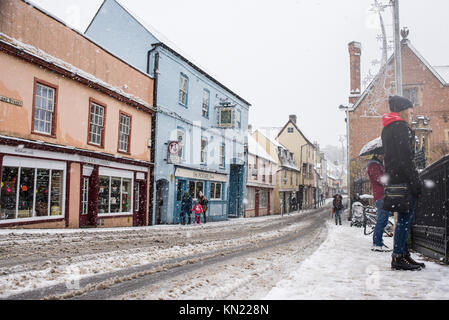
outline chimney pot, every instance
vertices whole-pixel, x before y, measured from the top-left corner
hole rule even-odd
[[[295,125],[297,122],[297,116],[295,115],[290,115],[289,117],[289,121],[290,119]]]

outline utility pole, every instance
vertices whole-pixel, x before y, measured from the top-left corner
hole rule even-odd
[[[391,0],[393,7],[394,36],[395,65],[396,87],[396,95],[402,96],[403,92],[402,87],[402,58],[401,51],[400,30],[399,7],[399,0]]]

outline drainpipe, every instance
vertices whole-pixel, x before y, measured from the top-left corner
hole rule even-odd
[[[156,108],[156,113],[152,117],[151,126],[152,130],[151,135],[151,146],[150,161],[154,164],[153,169],[150,176],[150,194],[149,209],[149,213],[151,213],[151,218],[148,222],[148,225],[155,225],[156,221],[155,207],[155,193],[156,193],[154,173],[155,169],[156,143],[157,106],[158,96],[157,97],[158,91],[158,78],[159,56],[158,51],[155,55],[154,72],[153,95],[153,107]],[[154,48],[148,51],[147,60],[147,73],[150,74],[150,59],[152,52],[158,47],[154,47]]]

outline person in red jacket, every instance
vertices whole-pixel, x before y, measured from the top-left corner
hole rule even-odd
[[[367,171],[371,184],[373,192],[374,200],[376,204],[377,210],[377,221],[374,229],[373,236],[373,244],[372,251],[387,252],[393,251],[387,247],[383,242],[383,236],[384,230],[388,222],[388,219],[390,215],[390,212],[383,209],[384,193],[384,185],[382,181],[385,174],[385,169],[383,163],[383,155],[374,155],[367,165]]]
[[[200,225],[201,223],[201,214],[203,213],[203,209],[201,205],[198,201],[196,201],[194,206],[192,210],[195,214],[195,224],[199,223]]]

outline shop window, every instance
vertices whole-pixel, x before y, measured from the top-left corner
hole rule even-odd
[[[140,204],[140,185],[138,182],[136,185],[135,194],[136,192],[135,199],[135,211],[138,212],[139,212]]]
[[[131,203],[132,205],[132,180],[127,178],[113,177],[100,176],[99,179],[98,211],[99,214],[118,213],[132,213]]]
[[[3,167],[2,172],[1,186],[0,207],[0,220],[15,219],[16,215],[17,196],[18,186],[18,176],[19,168]]]
[[[211,186],[210,199],[217,200],[221,200],[222,198],[222,184],[220,183],[211,183]]]
[[[190,181],[189,184],[189,193],[195,200],[199,199],[200,192],[202,192],[204,195],[204,182],[196,181]]]
[[[35,85],[34,110],[33,127],[33,132],[48,135],[54,135],[55,131],[54,124],[55,126],[55,114],[56,92],[56,87],[51,87],[47,85],[43,85],[42,83],[36,82]]]
[[[89,125],[89,143],[103,148],[104,140],[105,111],[105,106],[100,105],[92,101],[91,102],[90,112]]]
[[[260,190],[259,195],[259,204],[260,208],[267,208],[268,206],[268,191],[266,190]]]
[[[129,116],[123,113],[120,113],[119,137],[119,151],[122,152],[128,153],[129,152],[131,126],[131,116]]]
[[[0,220],[40,217],[59,216],[63,215],[62,204],[63,200],[63,178],[64,172],[60,170],[33,168],[10,167],[6,166],[2,168],[0,209]]]
[[[253,210],[255,207],[255,189],[253,188],[247,188],[246,197],[246,210]]]

